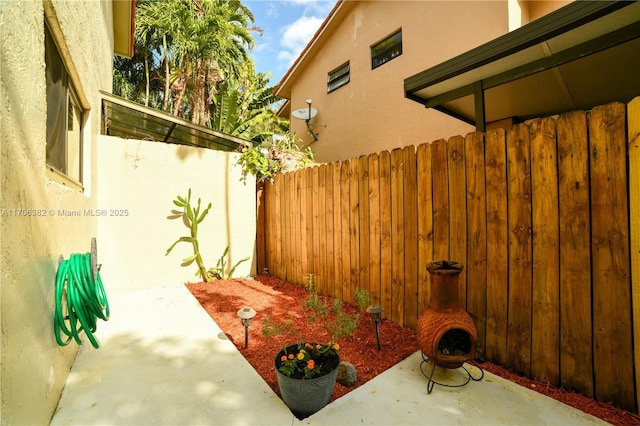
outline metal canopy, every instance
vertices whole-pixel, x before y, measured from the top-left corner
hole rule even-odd
[[[252,146],[253,142],[222,133],[206,127],[197,125],[185,120],[166,113],[131,102],[109,93],[101,92],[102,98],[102,111],[103,117],[102,134],[129,139],[145,140],[185,145],[225,151],[236,151],[242,146]]]
[[[598,105],[616,101],[627,102],[640,93],[640,2],[590,2],[576,1],[552,13],[474,49],[406,79],[404,83],[406,97],[424,105],[441,111],[475,125],[479,131],[484,131],[488,123],[510,118],[520,121],[579,109],[586,110]]]

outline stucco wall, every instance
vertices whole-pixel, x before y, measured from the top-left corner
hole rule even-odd
[[[311,98],[319,113],[311,122],[320,126],[314,128],[319,134],[319,140],[311,145],[318,161],[332,161],[414,144],[418,144],[472,131],[474,127],[432,109],[428,109],[404,97],[404,79],[508,32],[508,9],[506,1],[492,2],[458,1],[367,1],[345,5],[344,20],[325,33],[301,66],[292,76],[290,91],[293,110],[307,106],[303,100]],[[403,54],[372,71],[370,46],[390,35],[402,27]],[[327,73],[349,60],[352,75],[348,84],[327,94]],[[312,142],[303,121],[292,118],[291,129],[307,143]]]
[[[532,0],[519,0],[522,10],[522,25],[523,25],[532,21],[540,18],[574,1],[575,0],[554,0],[550,1]]]
[[[59,347],[55,342],[52,324],[54,305],[54,283],[59,257],[89,250],[91,237],[97,234],[97,221],[90,217],[64,217],[59,210],[95,209],[96,147],[100,113],[99,90],[110,90],[112,53],[110,2],[55,1],[49,2],[56,17],[51,24],[65,37],[69,55],[66,59],[72,62],[80,78],[79,83],[91,107],[84,131],[85,189],[83,193],[50,180],[45,172],[46,108],[46,93],[44,39],[44,6],[41,0],[18,1],[4,0],[0,3],[0,53],[1,57],[0,168],[0,233],[1,325],[2,329],[1,354],[1,416],[3,424],[47,424],[55,408],[77,351],[77,346]],[[44,215],[39,217],[27,216],[27,209],[38,209]]]
[[[98,261],[102,264],[101,275],[107,292],[202,281],[194,275],[197,269],[195,263],[185,267],[181,266],[181,260],[193,254],[191,244],[179,243],[169,255],[165,255],[166,249],[181,236],[189,235],[189,230],[180,219],[169,220],[172,210],[180,210],[172,202],[178,194],[186,198],[188,189],[192,189],[191,204],[195,206],[198,198],[202,198],[202,210],[211,201],[212,208],[199,227],[198,236],[205,266],[209,268],[214,266],[228,244],[230,248],[229,266],[246,257],[252,258],[236,268],[235,277],[255,274],[254,258],[256,229],[256,213],[255,179],[248,178],[246,184],[240,183],[241,169],[235,164],[238,154],[169,144],[121,139],[108,136],[100,136],[98,147],[98,209],[107,215],[98,217]]]

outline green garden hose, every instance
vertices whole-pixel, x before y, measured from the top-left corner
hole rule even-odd
[[[97,328],[97,318],[107,321],[109,317],[109,307],[99,271],[95,272],[95,280],[91,265],[91,253],[85,254],[72,254],[69,260],[62,260],[58,269],[56,280],[56,304],[54,320],[55,335],[57,343],[61,346],[66,346],[73,338],[78,344],[82,344],[79,334],[83,329],[95,349],[100,346],[93,334]],[[67,315],[63,315],[63,306],[66,306]],[[67,336],[66,340],[61,339],[61,332]]]

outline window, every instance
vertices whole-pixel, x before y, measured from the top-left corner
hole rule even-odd
[[[350,82],[350,64],[351,63],[347,62],[336,69],[328,73],[327,92],[331,92],[346,84]]]
[[[402,54],[402,31],[401,29],[390,36],[371,47],[372,70],[395,58]]]
[[[84,113],[59,50],[47,25],[45,25],[46,94],[47,110],[46,135],[46,158],[47,166],[56,174],[60,174],[81,187],[82,179],[82,138],[84,119]]]

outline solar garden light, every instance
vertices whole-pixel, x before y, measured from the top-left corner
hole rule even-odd
[[[376,336],[377,344],[377,349],[381,351],[379,332],[379,323],[381,320],[381,313],[383,312],[383,308],[378,305],[371,305],[365,310],[370,314],[371,318],[375,325]]]
[[[246,306],[237,311],[237,316],[242,320],[242,324],[245,328],[245,348],[249,347],[248,346],[248,328],[250,324],[252,318],[256,315],[256,311],[250,307]]]

